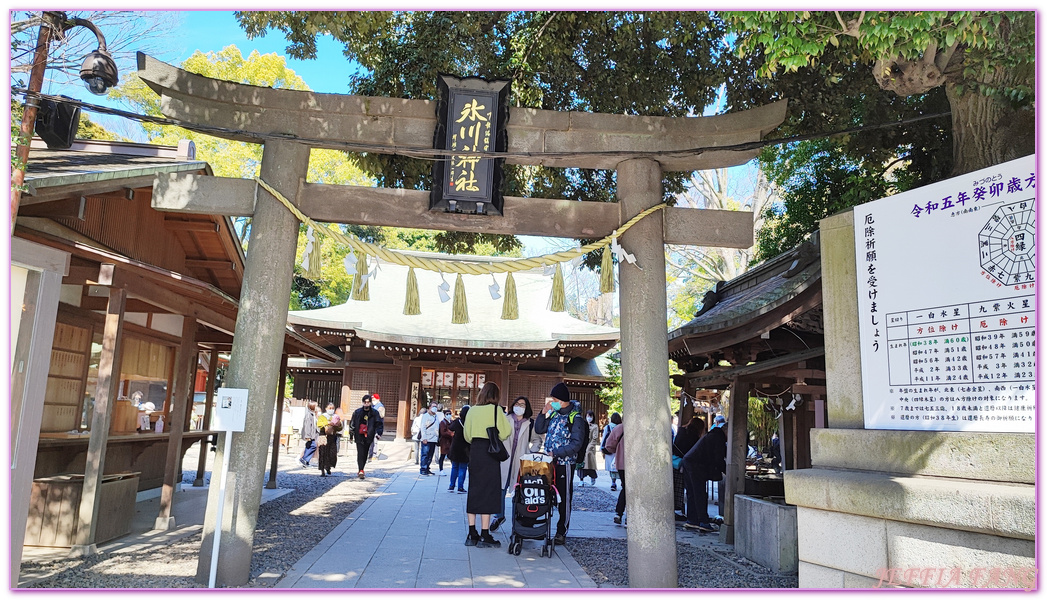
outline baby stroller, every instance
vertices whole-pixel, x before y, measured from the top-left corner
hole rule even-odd
[[[552,557],[552,508],[558,501],[559,495],[553,483],[552,457],[544,454],[531,453],[522,455],[519,476],[513,493],[512,528],[508,548],[509,553],[516,555],[521,553],[522,543],[525,539],[542,541],[541,556]]]

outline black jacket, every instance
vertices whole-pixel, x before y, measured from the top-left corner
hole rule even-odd
[[[723,427],[716,427],[700,439],[684,456],[685,468],[693,469],[701,479],[712,481],[719,481],[726,470],[727,439]]]
[[[448,456],[452,462],[461,463],[469,463],[470,445],[465,439],[463,432],[463,423],[459,417],[451,422],[449,427],[453,434]]]
[[[686,427],[682,427],[678,429],[676,436],[673,441],[672,452],[673,456],[684,456],[697,442],[699,438],[697,437],[698,429],[696,428],[693,430]]]
[[[376,435],[379,436],[384,433],[384,425],[383,420],[380,416],[378,411],[372,408],[365,410],[364,406],[354,411],[350,424],[350,429],[357,443],[361,443],[365,442],[370,443]],[[366,424],[367,430],[365,436],[360,436],[360,428],[361,424]]]

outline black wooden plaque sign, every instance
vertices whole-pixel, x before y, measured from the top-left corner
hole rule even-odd
[[[471,153],[505,152],[508,147],[506,128],[510,82],[503,80],[490,81],[477,77],[462,78],[441,74],[438,79],[437,124],[434,140],[434,148],[455,151],[452,156],[436,161],[433,168],[433,187],[430,200],[430,210],[501,215],[503,208],[502,188],[504,159],[482,158]]]

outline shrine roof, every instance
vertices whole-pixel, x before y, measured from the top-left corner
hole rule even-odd
[[[699,311],[693,319],[669,334],[670,346],[681,338],[716,334],[724,330],[741,327],[763,318],[763,322],[769,324],[768,329],[781,324],[779,319],[766,319],[776,312],[788,312],[792,316],[782,315],[783,319],[798,318],[804,328],[809,328],[802,319],[804,312],[792,315],[796,308],[790,303],[801,296],[810,294],[820,290],[820,251],[816,234],[812,240],[760,264],[728,282],[719,282],[715,288],[706,294]],[[753,330],[754,335],[763,332]]]
[[[191,149],[120,142],[84,140],[77,140],[71,148],[59,150],[49,149],[37,138],[32,144],[24,181],[30,186],[29,195],[34,195],[36,188],[66,186],[165,173],[203,171],[210,172],[210,167],[206,162],[195,160],[195,152]]]
[[[440,302],[437,288],[442,282],[440,273],[416,269],[421,315],[409,316],[403,314],[408,267],[379,260],[378,274],[369,281],[370,301],[349,300],[343,304],[320,309],[290,311],[288,319],[297,328],[316,328],[354,332],[355,336],[364,340],[420,345],[476,348],[545,350],[554,348],[561,342],[605,344],[619,339],[619,329],[589,323],[572,317],[567,312],[553,312],[548,309],[553,279],[539,269],[514,273],[518,298],[519,318],[515,320],[501,320],[503,298],[492,299],[488,287],[496,280],[504,297],[505,275],[462,275],[470,323],[454,325],[451,321],[453,301]],[[484,263],[512,260],[503,258],[454,256],[454,260],[469,260]],[[448,295],[453,298],[456,275],[444,275],[450,288]],[[412,253],[433,258],[449,258],[444,254]]]

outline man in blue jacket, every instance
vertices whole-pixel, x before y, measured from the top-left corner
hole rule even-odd
[[[544,411],[535,419],[534,432],[546,435],[544,451],[553,457],[554,477],[554,485],[560,494],[559,515],[554,543],[558,545],[564,544],[569,526],[572,500],[574,471],[578,455],[581,450],[588,426],[579,409],[571,402],[568,388],[562,383],[556,383],[546,400]]]

